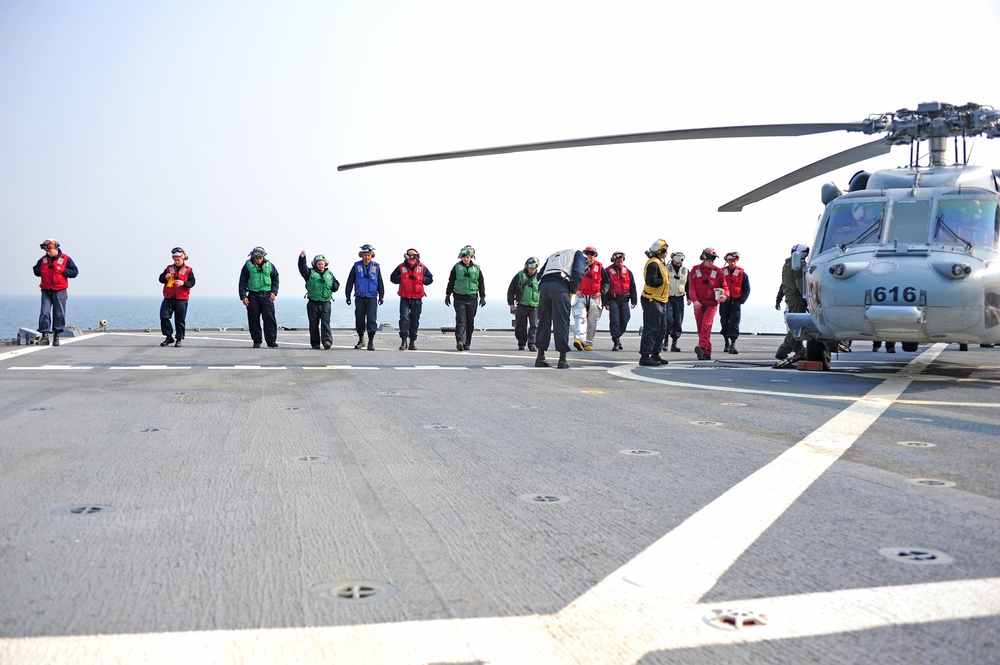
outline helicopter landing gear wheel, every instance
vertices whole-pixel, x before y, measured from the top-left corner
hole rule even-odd
[[[918,349],[918,343],[914,342],[902,342],[901,344],[903,352],[916,352]]]
[[[823,371],[829,370],[831,365],[831,353],[824,342],[816,340],[806,340],[806,358],[810,361],[817,361],[821,362]]]

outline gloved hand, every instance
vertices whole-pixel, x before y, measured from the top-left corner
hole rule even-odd
[[[383,300],[384,299],[380,298],[378,300],[378,304],[380,307],[383,303]]]
[[[778,311],[780,311],[781,307],[780,302],[777,302],[775,305],[775,309]]]
[[[449,307],[451,306],[451,297],[447,295],[446,294],[445,301],[445,305]]]
[[[346,298],[346,303],[347,305],[351,305],[351,297],[348,295]]]
[[[486,301],[485,297],[481,297],[479,301],[479,306],[481,307],[485,307],[486,305]]]

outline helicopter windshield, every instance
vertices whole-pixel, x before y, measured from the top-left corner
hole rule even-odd
[[[938,203],[937,214],[935,220],[934,242],[946,244],[963,244],[969,249],[977,245],[995,249],[1000,225],[1000,211],[997,200],[941,199]]]
[[[836,247],[844,248],[851,245],[864,244],[879,244],[882,225],[884,219],[885,203],[881,201],[851,202],[849,201],[832,206],[821,244],[821,251]]]

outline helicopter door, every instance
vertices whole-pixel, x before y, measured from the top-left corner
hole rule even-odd
[[[930,214],[930,200],[912,200],[910,201],[897,201],[893,204],[891,217],[886,238],[887,242],[895,241],[901,244],[923,244],[927,242]]]

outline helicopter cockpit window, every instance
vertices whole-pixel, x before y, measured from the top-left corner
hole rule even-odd
[[[864,244],[879,244],[884,214],[885,204],[881,202],[845,202],[832,207],[825,230],[820,251],[825,251],[830,248]]]
[[[933,241],[937,243],[966,245],[970,249],[975,246],[996,247],[1000,217],[997,201],[985,200],[942,199],[938,204]]]
[[[927,243],[928,223],[930,216],[930,201],[925,199],[919,200],[896,201],[893,205],[886,238],[887,242],[897,242],[903,244],[923,244]]]

